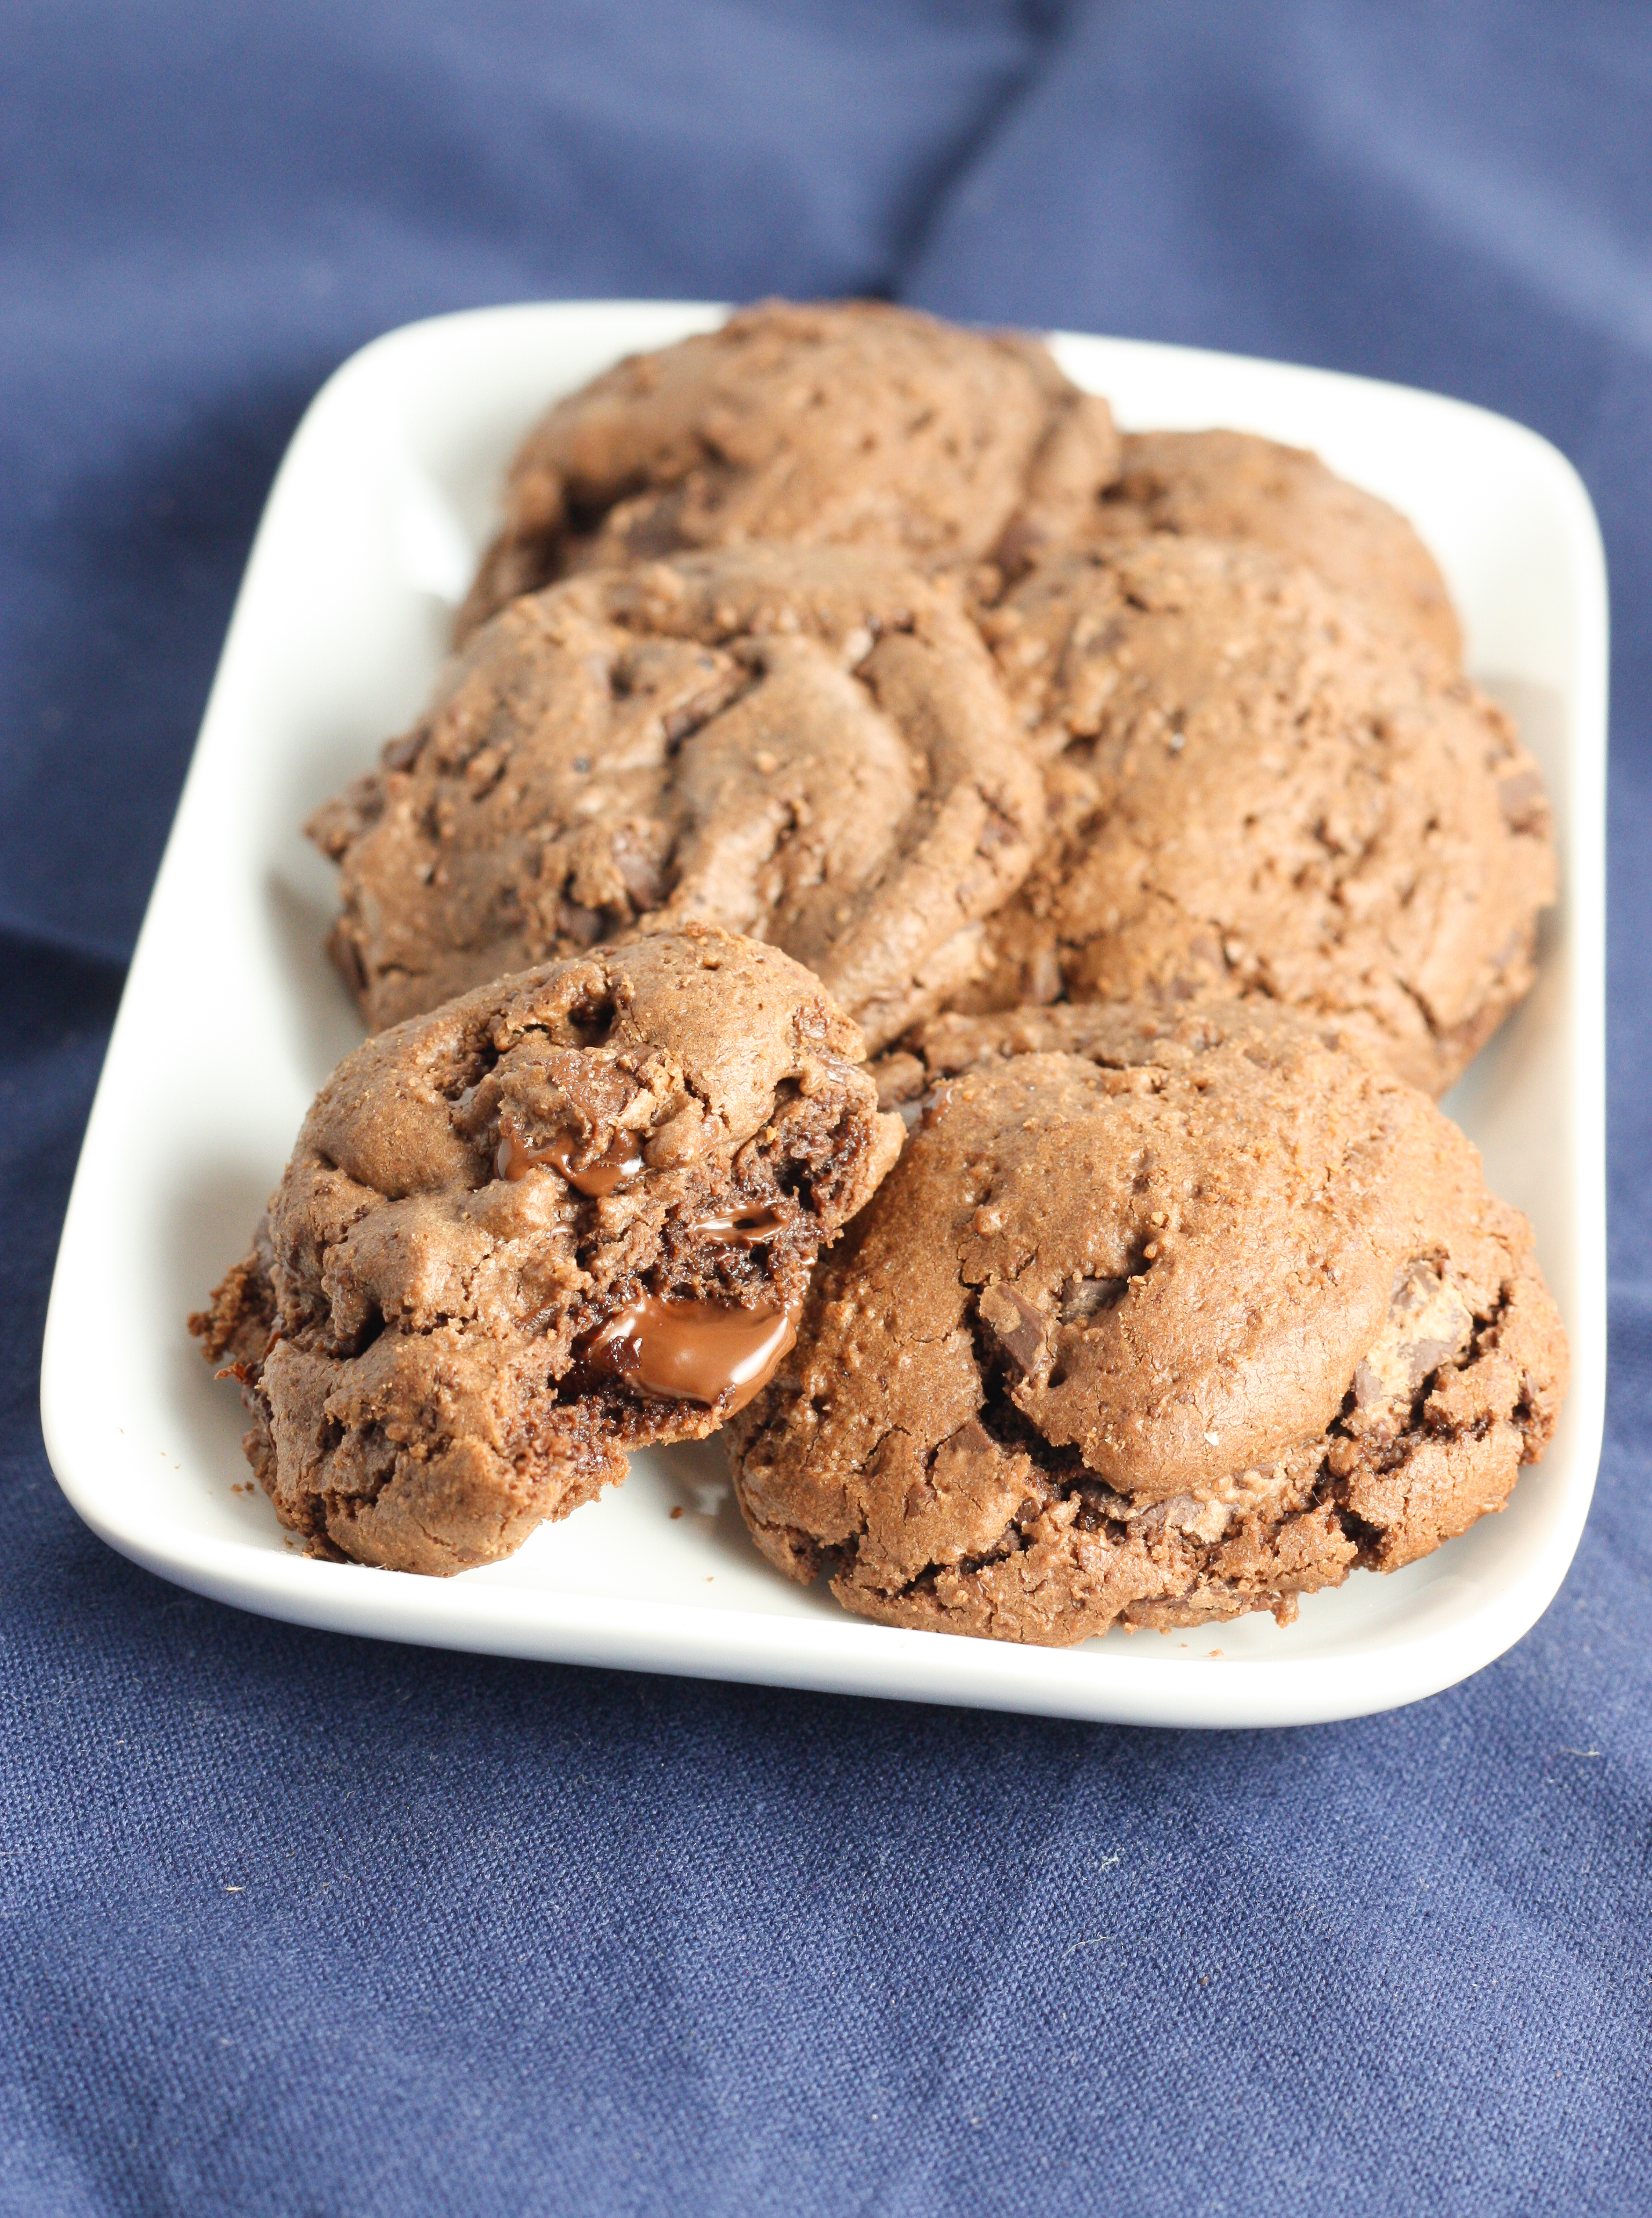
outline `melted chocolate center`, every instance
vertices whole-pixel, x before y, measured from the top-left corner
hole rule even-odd
[[[669,1299],[644,1292],[584,1337],[578,1352],[588,1367],[619,1379],[634,1391],[653,1398],[690,1401],[715,1408],[726,1417],[746,1405],[769,1381],[795,1339],[795,1321],[785,1308],[750,1309],[688,1299]]]
[[[583,1166],[575,1167],[575,1143],[571,1133],[559,1133],[541,1147],[530,1147],[513,1119],[502,1115],[495,1168],[498,1178],[518,1180],[533,1167],[549,1166],[579,1193],[590,1198],[602,1198],[637,1175],[644,1167],[640,1143],[634,1134],[620,1132],[602,1154]]]
[[[694,1235],[715,1244],[751,1248],[777,1235],[786,1222],[781,1211],[770,1206],[754,1205],[703,1217],[692,1223]]]

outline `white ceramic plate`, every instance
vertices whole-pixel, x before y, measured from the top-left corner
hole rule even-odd
[[[258,1612],[337,1630],[472,1650],[1090,1718],[1202,1726],[1281,1725],[1351,1716],[1406,1702],[1458,1681],[1518,1640],[1551,1600],[1574,1553],[1593,1491],[1604,1386],[1603,857],[1606,623],[1603,557],[1587,495],[1561,455],[1525,428],[1454,401],[1339,375],[1152,344],[1063,336],[1056,350],[1075,379],[1110,395],[1125,425],[1239,425],[1307,446],[1412,516],[1441,561],[1466,623],[1470,667],[1516,710],[1551,783],[1562,846],[1564,904],[1545,924],[1540,984],[1448,1104],[1482,1149],[1492,1184],[1527,1211],[1573,1342],[1573,1386],[1557,1440],[1502,1513],[1410,1570],[1309,1598],[1289,1630],[1262,1616],[1203,1633],[1114,1635],[1062,1651],[870,1626],[770,1571],[744,1538],[716,1443],[638,1456],[625,1487],[533,1538],[511,1561],[442,1582],[308,1560],[285,1540],[242,1460],[238,1397],[213,1379],[183,1321],[243,1249],[313,1092],[360,1029],[322,951],[332,875],[300,837],[300,821],[417,712],[486,533],[504,462],[539,409],[618,356],[716,323],[714,307],[600,303],[486,310],[409,326],[367,347],[331,379],[300,426],[264,515],[116,1024],[67,1213],[46,1329],[41,1406],[52,1464],[79,1514],[119,1551],[183,1585]]]

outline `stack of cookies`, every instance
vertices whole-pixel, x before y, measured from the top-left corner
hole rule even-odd
[[[628,1448],[724,1432],[754,1544],[777,1570],[882,1622],[1046,1644],[1295,1608],[1302,1593],[1413,1561],[1498,1507],[1554,1430],[1567,1350],[1523,1217],[1488,1192],[1475,1151],[1434,1103],[1533,982],[1538,919],[1556,886],[1544,782],[1505,716],[1465,681],[1450,598],[1410,525],[1306,454],[1234,431],[1119,433],[1033,338],[973,332],[880,304],[763,305],[678,346],[625,362],[551,409],[516,458],[500,530],[460,616],[456,647],[421,719],[310,826],[341,877],[333,951],[373,1033],[322,1089],[251,1249],[191,1326],[244,1396],[248,1456],[282,1519],[320,1555],[433,1574],[486,1563],[622,1478]]]

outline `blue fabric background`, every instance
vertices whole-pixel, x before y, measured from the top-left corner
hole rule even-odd
[[[405,0],[12,0],[1,30],[0,1004],[3,1051],[3,1738],[0,1739],[0,2208],[27,2213],[779,2212],[1644,2213],[1652,2204],[1648,2027],[1652,1352],[1651,1044],[1652,895],[1652,15],[1640,0],[473,0],[463,8]],[[1528,420],[1577,461],[1602,514],[1614,579],[1612,1405],[1599,1497],[1576,1568],[1545,1620],[1501,1664],[1425,1706],[1347,1726],[1246,1738],[1114,1731],[426,1654],[302,1633],[200,1602],[120,1562],[78,1526],[50,1478],[34,1414],[39,1335],[57,1229],[105,1035],[262,499],[303,403],[342,356],[403,319],[510,297],[745,294],[880,290],[945,312],[1195,341],[1425,383]]]

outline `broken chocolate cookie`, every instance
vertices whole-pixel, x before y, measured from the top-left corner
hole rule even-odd
[[[900,1146],[900,1119],[878,1114],[858,1032],[810,975],[783,954],[714,928],[694,927],[506,977],[373,1039],[343,1063],[316,1100],[252,1249],[190,1327],[239,1382],[251,1423],[245,1451],[280,1517],[319,1553],[403,1570],[448,1574],[509,1554],[541,1521],[566,1515],[623,1476],[627,1449],[709,1434],[764,1384],[789,1348],[814,1257],[870,1196]]]

